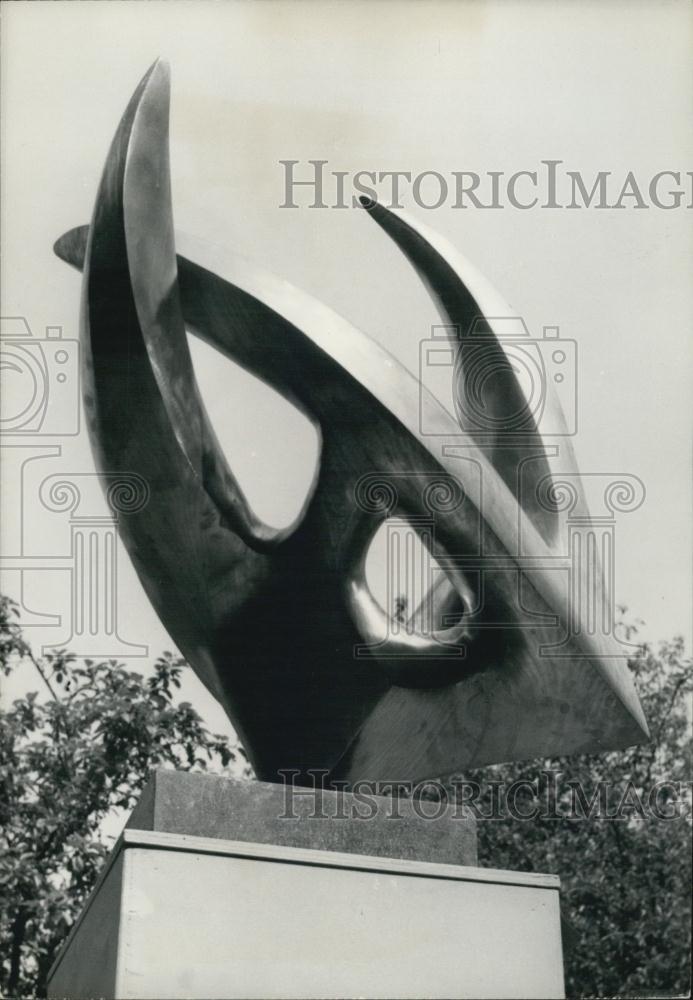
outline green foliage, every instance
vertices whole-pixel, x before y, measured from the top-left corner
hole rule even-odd
[[[560,875],[567,995],[573,997],[690,996],[691,906],[690,710],[693,681],[690,661],[685,659],[682,639],[661,644],[657,652],[647,645],[640,646],[630,663],[651,731],[651,742],[616,752],[507,764],[466,774],[464,779],[477,782],[483,791],[476,805],[482,816],[492,815],[493,781],[507,788],[519,780],[515,813],[538,814],[524,821],[511,815],[478,822],[480,861],[490,867],[553,873]],[[576,784],[583,790],[584,802],[573,789]]]
[[[30,692],[0,712],[0,983],[4,996],[43,995],[48,970],[59,947],[84,902],[110,849],[99,831],[105,818],[115,811],[132,809],[152,767],[169,765],[186,771],[235,767],[236,775],[247,768],[243,751],[224,736],[211,734],[190,704],[173,700],[186,661],[167,652],[156,661],[153,674],[146,679],[113,660],[105,662],[79,661],[65,650],[35,659],[16,622],[17,606],[0,596],[0,668],[5,675],[14,670],[37,670],[46,698]]]
[[[501,810],[501,818],[479,821],[480,863],[497,868],[557,873],[561,877],[567,990],[570,997],[621,997],[683,995],[688,991],[690,948],[691,817],[690,802],[690,698],[693,680],[680,638],[657,649],[642,644],[630,662],[652,733],[652,742],[620,752],[508,764],[464,775],[482,790],[474,804],[483,816],[493,814],[496,789],[517,783],[516,812],[537,813],[524,821]],[[185,661],[166,652],[156,663],[153,675],[146,679],[115,662],[80,661],[66,651],[35,659],[15,622],[16,607],[0,597],[0,668],[4,671],[35,668],[49,697],[29,693],[0,714],[0,938],[3,942],[0,981],[4,995],[41,995],[52,959],[94,883],[109,849],[99,832],[105,818],[115,810],[131,810],[151,768],[167,764],[182,769],[247,768],[241,748],[208,731],[190,704],[173,701]],[[651,790],[666,781],[653,805],[668,819],[653,814]],[[581,788],[583,803],[572,789]]]

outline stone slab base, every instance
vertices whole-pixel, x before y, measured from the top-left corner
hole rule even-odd
[[[179,834],[425,861],[476,866],[477,862],[476,819],[459,806],[378,796],[364,790],[358,794],[256,781],[246,781],[198,773],[161,770],[154,772],[127,824],[129,828]]]
[[[385,997],[556,998],[564,996],[559,910],[559,883],[556,877],[299,847],[126,828],[96,888],[54,966],[49,981],[49,998],[115,997],[121,1000],[156,998],[308,998]]]

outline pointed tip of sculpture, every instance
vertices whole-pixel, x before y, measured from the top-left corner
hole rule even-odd
[[[53,245],[53,250],[56,256],[63,261],[78,269],[83,267],[88,231],[88,226],[80,226],[69,230],[60,236]]]
[[[159,55],[151,64],[144,76],[143,83],[156,76],[167,81],[170,80],[171,71],[169,61]]]
[[[156,57],[142,77],[132,96],[130,106],[133,111],[144,103],[159,102],[161,106],[168,107],[171,75],[169,63],[161,57]]]

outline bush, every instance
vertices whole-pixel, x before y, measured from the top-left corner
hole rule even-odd
[[[79,661],[66,650],[39,659],[33,655],[16,623],[17,608],[9,599],[0,597],[0,667],[5,675],[28,666],[36,670],[47,698],[29,692],[0,713],[0,934],[1,946],[0,983],[5,996],[45,995],[46,977],[57,951],[88,896],[111,846],[101,834],[102,821],[116,810],[131,810],[152,768],[167,765],[185,770],[228,769],[243,772],[247,767],[242,749],[223,736],[211,734],[190,704],[173,699],[186,663],[182,658],[166,651],[155,663],[152,675],[146,678],[113,660],[105,662]]]

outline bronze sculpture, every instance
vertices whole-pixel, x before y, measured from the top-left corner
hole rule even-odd
[[[130,101],[109,151],[90,226],[68,232],[55,247],[59,256],[84,270],[82,320],[86,412],[96,461],[102,470],[140,474],[150,485],[150,503],[120,520],[121,535],[157,614],[202,680],[226,708],[261,779],[276,780],[281,769],[324,769],[326,781],[419,779],[483,764],[559,752],[599,751],[636,743],[648,730],[630,676],[615,644],[579,628],[560,644],[571,609],[559,543],[563,521],[556,494],[563,477],[572,477],[577,509],[586,506],[569,447],[549,448],[528,411],[492,318],[508,314],[491,289],[438,237],[375,204],[363,206],[417,268],[447,320],[460,331],[457,374],[461,393],[471,390],[464,377],[471,362],[466,332],[476,320],[485,356],[502,375],[488,403],[488,429],[462,425],[376,342],[308,296],[229,253],[222,274],[176,253],[168,169],[168,70],[160,61],[148,72]],[[215,439],[192,371],[186,328],[277,389],[312,420],[321,438],[319,465],[303,509],[290,527],[277,532],[256,519]],[[364,567],[367,548],[383,518],[396,514],[413,521],[434,509],[436,554],[449,573],[438,615],[446,624],[425,634],[390,630],[389,617],[368,592]],[[521,413],[518,433],[502,433],[504,415]],[[436,434],[431,438],[420,431],[419,405]]]

